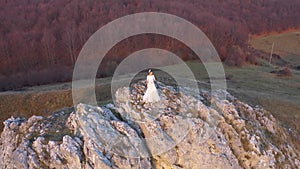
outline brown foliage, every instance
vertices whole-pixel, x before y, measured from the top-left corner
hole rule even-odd
[[[235,45],[233,46],[229,49],[229,51],[227,57],[225,61],[228,64],[234,66],[242,66],[244,63],[246,59],[246,55],[243,50],[242,50],[240,46]]]
[[[247,52],[246,45],[249,33],[261,33],[271,31],[280,31],[292,27],[299,27],[300,23],[298,18],[300,18],[299,7],[300,9],[300,2],[292,0],[278,1],[254,0],[256,1],[216,0],[206,1],[192,0],[188,1],[184,0],[157,0],[141,1],[135,0],[131,1],[103,0],[96,1],[92,0],[59,0],[55,1],[43,0],[35,1],[37,0],[0,0],[0,74],[10,79],[16,79],[13,83],[24,84],[15,78],[22,75],[21,79],[27,74],[35,74],[48,73],[44,70],[58,69],[61,67],[70,67],[70,70],[75,62],[79,52],[86,41],[94,32],[102,26],[111,21],[122,16],[138,12],[151,11],[163,12],[177,15],[190,21],[204,31],[218,51],[222,60],[234,65],[240,65],[246,61],[254,62],[252,57],[243,55]],[[153,46],[162,48],[177,52],[185,59],[195,58],[190,50],[187,54],[186,47],[179,43],[174,43],[174,39],[146,36],[137,40],[136,42],[134,38],[127,41],[130,43],[119,43],[110,53],[107,57],[111,57],[113,55],[117,63],[128,55],[127,49],[134,48],[130,51]],[[101,76],[106,76],[111,74],[112,69],[109,64],[105,63],[105,72]],[[27,80],[29,84],[40,84],[34,78]],[[64,79],[71,79],[71,73],[69,77]],[[61,75],[53,75],[59,77]]]

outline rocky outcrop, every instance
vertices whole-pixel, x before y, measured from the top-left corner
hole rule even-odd
[[[254,108],[236,99],[227,93],[220,90],[220,94],[227,94],[227,100],[221,100],[217,95],[211,96],[207,91],[201,91],[201,95],[196,95],[192,89],[180,87],[176,90],[172,87],[158,83],[158,89],[162,101],[155,103],[142,103],[142,96],[145,91],[145,82],[141,81],[129,88],[120,88],[116,93],[116,103],[98,107],[82,104],[77,105],[75,110],[70,108],[59,111],[48,117],[34,116],[28,119],[18,117],[9,119],[4,122],[5,127],[1,135],[0,150],[0,167],[5,168],[68,168],[72,169],[81,168],[193,168],[296,168],[300,166],[299,152],[292,143],[288,134],[279,124],[270,113],[259,107]]]

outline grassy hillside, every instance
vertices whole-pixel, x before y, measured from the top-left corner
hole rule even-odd
[[[263,66],[247,65],[241,68],[225,66],[225,72],[227,77],[230,77],[230,80],[227,80],[227,87],[228,91],[241,100],[252,105],[259,105],[265,108],[273,113],[277,117],[284,122],[288,121],[292,124],[300,129],[299,121],[300,119],[300,77],[300,71],[292,70],[294,76],[290,77],[279,77],[269,72],[273,70],[273,66]],[[200,65],[196,63],[192,63],[190,65],[196,69],[200,69]]]
[[[276,54],[280,55],[283,59],[284,60],[292,64],[293,65],[300,65],[300,29],[289,32],[278,34],[255,36],[251,39],[250,43],[254,48],[265,52],[270,54],[272,49],[272,45],[274,42],[274,46],[273,53]]]
[[[228,78],[227,83],[228,91],[241,100],[253,105],[260,105],[270,111],[285,124],[289,124],[289,127],[297,128],[297,131],[300,131],[300,124],[298,123],[300,120],[300,71],[293,70],[293,77],[279,77],[268,72],[274,69],[270,66],[263,66],[247,65],[241,68],[225,66],[225,73]],[[21,91],[7,92],[0,93],[0,103],[1,121],[13,115],[19,115],[28,117],[34,114],[39,115],[54,111],[66,107],[72,106],[71,87],[71,83],[62,83],[64,84],[51,85],[27,88],[25,88]],[[110,84],[111,78],[97,79],[96,95],[100,103],[107,103],[111,99],[110,90]],[[201,63],[195,62],[188,62],[188,64],[195,74],[196,78],[200,81],[199,86],[203,88],[209,88],[209,79],[204,67]],[[166,82],[164,75],[157,73],[157,79]],[[135,78],[139,79],[143,79],[144,75]]]
[[[300,74],[300,29],[296,30],[292,30],[281,33],[270,33],[266,35],[253,36],[250,42],[251,46],[258,50],[271,54],[272,46],[274,42],[273,54],[279,55],[281,58],[273,58],[273,59],[270,65],[266,59],[260,62],[265,66],[256,67],[255,70],[261,72],[256,75],[260,78],[254,82],[245,81],[246,88],[253,88],[256,93],[254,96],[258,96],[256,102],[263,106],[274,114],[277,118],[283,122],[288,126],[294,126],[299,137],[300,130],[300,126],[299,122],[300,118],[300,80],[299,82]],[[292,77],[279,77],[273,74],[267,73],[277,69],[282,69],[282,67],[276,63],[282,63],[286,63],[281,66],[286,66],[292,68]],[[247,71],[248,67],[244,67],[242,71]],[[249,77],[250,80],[254,78]],[[255,67],[254,65],[249,67]]]
[[[18,91],[14,91],[0,92],[0,127],[1,132],[3,127],[2,122],[8,118],[12,116],[18,116],[29,117],[33,115],[42,115],[46,116],[53,112],[61,109],[65,107],[72,107],[73,105],[71,86],[71,83],[62,83],[60,84],[39,86],[23,88]],[[110,91],[109,84],[111,78],[97,79],[97,86],[96,90],[97,92],[97,99],[104,102],[110,97],[110,93],[107,92]]]

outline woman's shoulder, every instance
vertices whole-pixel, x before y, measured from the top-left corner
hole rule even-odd
[[[154,75],[147,75],[147,79],[153,79],[154,77]]]

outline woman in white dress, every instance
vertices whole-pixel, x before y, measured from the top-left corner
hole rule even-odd
[[[152,71],[150,70],[149,69],[149,74],[147,76],[147,89],[145,95],[143,97],[143,101],[148,102],[146,103],[152,102],[156,102],[160,100],[160,99],[157,89],[156,89],[154,81],[156,80],[154,75]]]

